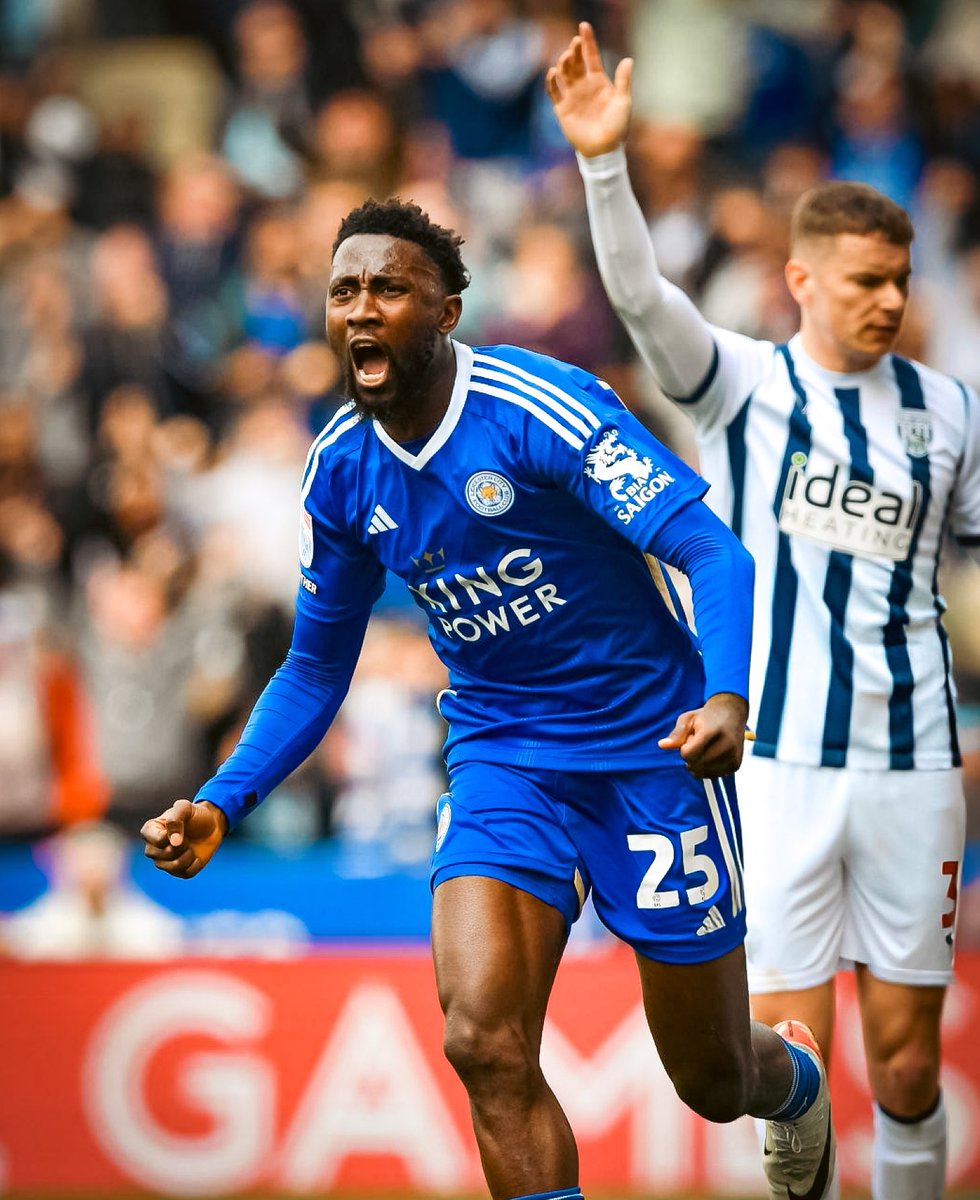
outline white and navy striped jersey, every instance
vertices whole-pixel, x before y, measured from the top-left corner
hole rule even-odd
[[[427,616],[432,644],[449,671],[450,684],[439,705],[450,726],[446,756],[592,771],[677,761],[656,746],[680,713],[704,703],[705,675],[697,640],[681,616],[676,594],[655,559],[658,531],[673,515],[702,498],[707,484],[654,438],[605,385],[587,372],[511,345],[473,349],[454,342],[458,374],[447,411],[438,429],[421,444],[400,445],[376,422],[361,419],[349,406],[339,411],[313,444],[304,479],[300,557],[303,577],[296,608],[307,618],[345,618],[364,611],[379,594],[385,569],[405,580],[415,601]]]
[[[683,403],[696,425],[703,473],[713,486],[707,500],[744,543],[757,562],[750,719],[757,734],[753,753],[803,764],[894,769],[945,768],[959,763],[950,662],[936,573],[944,535],[949,532],[967,543],[980,539],[980,411],[975,393],[936,371],[890,354],[865,373],[839,374],[823,369],[804,352],[798,335],[782,346],[713,328],[717,354],[702,387]]]

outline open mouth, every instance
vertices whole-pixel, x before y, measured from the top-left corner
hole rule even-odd
[[[366,388],[375,388],[383,384],[387,380],[389,373],[389,359],[383,347],[374,340],[359,340],[349,344],[349,351],[355,375],[359,384]]]

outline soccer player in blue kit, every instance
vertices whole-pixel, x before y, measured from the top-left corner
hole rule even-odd
[[[291,650],[260,698],[234,752],[192,802],[182,799],[144,826],[145,852],[163,871],[188,879],[204,868],[230,828],[309,755],[325,733],[346,692],[386,569],[403,578],[429,621],[430,637],[451,678],[438,703],[449,725],[446,751],[450,788],[440,800],[432,876],[432,946],[448,1056],[467,1090],[485,1174],[494,1200],[580,1200],[577,1153],[571,1129],[538,1066],[546,1004],[568,934],[590,889],[600,919],[636,951],[646,1016],[659,1054],[680,1097],[703,1117],[726,1122],[748,1112],[771,1123],[766,1166],[773,1195],[817,1198],[833,1170],[834,1144],[825,1072],[806,1027],[787,1022],[781,1034],[748,1018],[739,827],[732,775],[741,761],[746,716],[753,565],[736,539],[701,501],[708,485],[641,426],[606,385],[583,370],[513,346],[471,348],[452,339],[468,279],[455,237],[411,204],[369,201],[346,217],[338,233],[327,302],[327,336],[345,371],[349,398],[311,446],[302,486],[299,589]],[[698,634],[689,629],[663,562],[690,579]]]

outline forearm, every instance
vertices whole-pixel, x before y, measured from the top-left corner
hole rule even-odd
[[[752,635],[754,564],[752,558],[727,527],[701,501],[690,505],[661,531],[651,552],[659,558],[682,571],[690,581],[695,619],[706,677],[705,697],[728,692],[748,699],[749,669]]]
[[[631,188],[623,149],[592,158],[577,157],[583,179],[590,226],[600,274],[611,303],[624,323],[636,347],[664,391],[671,396],[686,398],[697,391],[708,375],[716,355],[711,328],[685,293],[661,275],[644,217]]]
[[[196,801],[209,801],[224,813],[232,827],[310,756],[328,729],[346,695],[363,640],[367,619],[366,615],[335,623],[315,621],[297,615],[292,645],[286,659],[261,694],[232,754],[197,794]]]

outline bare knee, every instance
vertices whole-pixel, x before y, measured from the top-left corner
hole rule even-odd
[[[890,1111],[903,1116],[914,1116],[925,1111],[935,1100],[939,1087],[939,1058],[927,1048],[908,1044],[869,1066],[872,1087],[876,1100]]]
[[[444,1054],[472,1097],[488,1092],[515,1100],[534,1091],[540,1076],[537,1051],[517,1022],[509,1019],[494,1019],[450,1009],[447,1013],[444,1038]]]
[[[736,1059],[720,1064],[686,1065],[672,1076],[672,1081],[679,1097],[686,1105],[703,1118],[718,1123],[730,1122],[744,1115],[748,1109],[749,1083],[746,1071]]]

